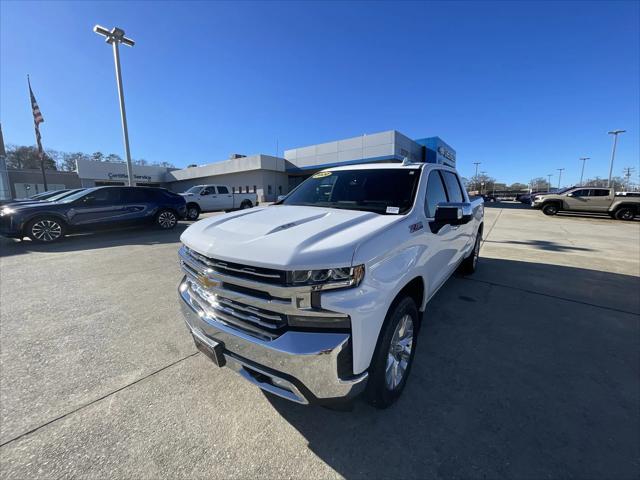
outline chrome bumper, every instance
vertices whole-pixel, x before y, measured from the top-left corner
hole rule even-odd
[[[190,283],[185,276],[179,286],[182,311],[186,322],[192,334],[202,342],[212,347],[217,343],[223,344],[226,365],[260,388],[286,399],[303,404],[328,402],[334,400],[354,397],[361,393],[366,385],[367,372],[347,379],[338,376],[340,358],[350,354],[350,333],[325,333],[288,331],[273,340],[264,340],[250,335],[219,321],[206,309],[199,304],[198,295],[191,290]]]

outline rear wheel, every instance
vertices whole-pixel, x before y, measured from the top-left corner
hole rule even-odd
[[[402,298],[394,304],[388,313],[374,354],[369,372],[369,378],[365,394],[368,402],[377,408],[386,408],[393,404],[400,396],[406,384],[415,354],[418,325],[418,311],[414,300],[408,296]]]
[[[474,246],[472,251],[467,258],[464,259],[460,265],[460,270],[463,274],[468,275],[473,274],[476,270],[479,257],[479,252],[482,240],[482,231],[478,231],[475,241]]]
[[[240,209],[243,209],[252,208],[252,202],[249,200],[244,200],[241,204]]]
[[[548,216],[556,215],[558,211],[558,209],[557,205],[553,204],[548,204],[543,207],[542,210],[545,215],[550,215]]]
[[[54,217],[41,217],[30,221],[26,227],[26,233],[29,238],[34,241],[44,243],[49,243],[54,242],[62,238],[65,233],[65,226],[62,221]]]
[[[199,216],[201,211],[198,205],[196,204],[188,204],[187,207],[187,212],[186,216],[187,220],[193,221],[197,220]]]
[[[634,219],[636,214],[634,209],[630,207],[622,207],[617,210],[615,214],[615,218],[619,220],[622,220],[629,221]]]
[[[174,211],[166,209],[159,211],[156,217],[156,224],[160,229],[167,230],[175,228],[178,222],[178,218]]]

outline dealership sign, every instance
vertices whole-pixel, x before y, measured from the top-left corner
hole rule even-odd
[[[455,153],[449,150],[442,146],[439,146],[437,150],[440,155],[444,157],[448,160],[452,162],[455,162],[456,156],[455,158]]]
[[[128,175],[125,173],[118,173],[108,172],[108,177],[110,180],[117,179],[128,179]],[[134,174],[134,178],[135,180],[139,180],[152,181],[151,176],[145,175],[140,175]]]

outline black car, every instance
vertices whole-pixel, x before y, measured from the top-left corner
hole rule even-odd
[[[96,187],[82,190],[57,201],[32,204],[5,206],[0,211],[0,234],[10,237],[19,238],[26,236],[37,242],[52,242],[58,240],[68,233],[79,231],[95,230],[106,227],[125,226],[147,223],[162,229],[170,229],[175,227],[179,219],[184,218],[186,214],[186,203],[183,197],[165,189],[153,187]]]

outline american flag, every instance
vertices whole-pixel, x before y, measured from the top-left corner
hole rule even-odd
[[[30,98],[32,107],[32,111],[34,118],[34,123],[36,135],[37,142],[39,151],[42,151],[41,138],[39,127],[40,123],[45,122],[41,112],[34,95],[30,84],[30,80],[28,79]]]

